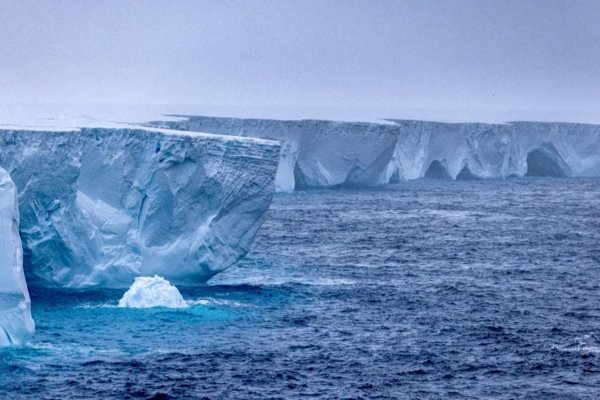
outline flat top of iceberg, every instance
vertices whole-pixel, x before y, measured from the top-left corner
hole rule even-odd
[[[558,122],[572,122],[596,124],[600,123],[600,114],[584,111],[518,110],[451,109],[387,108],[309,107],[223,106],[181,105],[134,105],[112,104],[0,104],[0,128],[10,126],[14,129],[22,129],[26,126],[40,127],[44,130],[57,129],[88,127],[90,123],[97,124],[101,121],[103,126],[110,123],[142,124],[153,121],[172,121],[180,119],[184,116],[201,116],[285,120],[296,121],[306,119],[351,122],[360,122],[392,124],[394,120],[410,120],[453,123],[505,123],[513,121]]]
[[[114,121],[97,119],[86,115],[60,115],[57,117],[44,117],[32,118],[15,116],[8,118],[0,119],[0,130],[28,131],[47,132],[76,132],[86,128],[117,129],[141,130],[161,133],[165,135],[178,136],[183,136],[225,141],[241,141],[249,143],[271,144],[276,145],[279,142],[265,139],[250,137],[240,137],[236,136],[187,131],[150,127],[140,123],[118,122]],[[162,120],[176,118],[163,116]]]
[[[176,287],[172,285],[165,279],[157,275],[153,277],[137,277],[132,285],[120,300],[118,306],[124,308],[146,308],[157,307],[180,308],[185,308],[189,306],[184,300]]]

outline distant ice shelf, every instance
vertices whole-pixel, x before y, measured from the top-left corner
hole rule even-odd
[[[286,121],[280,120],[189,116],[184,120],[152,122],[152,126],[239,136],[267,138],[282,141],[281,159],[276,180],[276,190],[284,192],[313,187],[355,186],[375,186],[421,178],[465,180],[530,176],[563,177],[576,176],[600,176],[600,125],[548,122],[514,122],[502,124],[470,123],[451,123],[420,121],[392,120],[382,123],[341,122],[318,120],[302,120]]]
[[[280,148],[279,143],[273,141],[110,124],[93,128],[94,123],[68,122],[56,126],[0,128],[0,166],[8,171],[17,188],[25,271],[30,285],[83,288],[90,287],[129,288],[135,277],[159,274],[175,284],[196,285],[234,264],[247,252],[269,206],[273,193]],[[19,295],[17,280],[6,288]]]

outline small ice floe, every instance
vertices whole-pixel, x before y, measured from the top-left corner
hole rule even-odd
[[[176,308],[185,308],[189,306],[184,300],[176,287],[172,285],[165,279],[157,275],[153,277],[137,277],[134,282],[128,290],[123,296],[119,302],[118,307],[139,308],[163,307]]]

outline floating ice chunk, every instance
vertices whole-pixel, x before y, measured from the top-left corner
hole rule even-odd
[[[153,277],[137,277],[132,285],[119,301],[119,307],[140,308],[160,307],[179,308],[183,308],[188,307],[177,288],[160,276],[156,275]]]
[[[9,175],[4,169],[0,168],[0,347],[13,344],[18,345],[26,343],[33,335],[35,330],[34,322],[31,316],[30,307],[30,299],[24,274],[22,260],[22,247],[19,232],[19,215],[16,188]]]

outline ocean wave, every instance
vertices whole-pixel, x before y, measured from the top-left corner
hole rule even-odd
[[[254,276],[239,276],[220,277],[210,282],[211,285],[240,285],[263,286],[281,286],[293,284],[296,284],[308,286],[340,286],[353,285],[358,284],[356,280],[345,278],[308,277],[304,276],[299,277],[291,276],[254,275]]]
[[[551,350],[556,350],[563,353],[578,353],[584,355],[596,355],[600,354],[600,341],[592,334],[587,334],[585,335],[576,337],[571,343],[565,345],[555,344],[551,345]]]
[[[234,307],[246,307],[247,305],[237,301],[219,299],[209,298],[199,298],[195,300],[185,300],[188,306],[192,307],[196,306],[213,307],[217,306]]]

